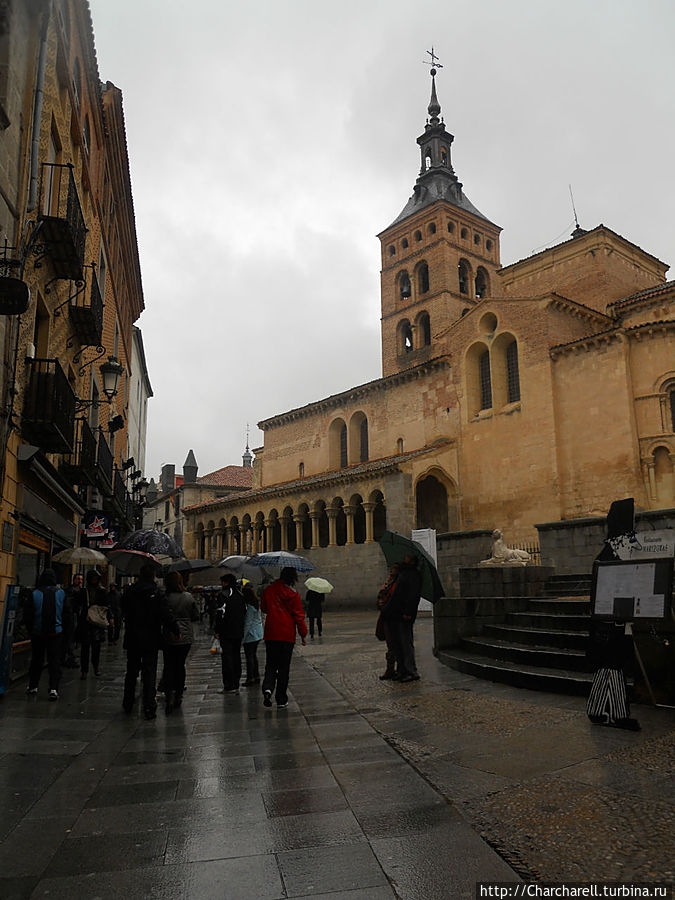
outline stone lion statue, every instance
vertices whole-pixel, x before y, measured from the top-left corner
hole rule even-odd
[[[502,531],[496,528],[492,533],[492,554],[490,558],[480,561],[479,566],[525,566],[531,559],[530,554],[525,551],[517,549],[509,548],[504,541]]]

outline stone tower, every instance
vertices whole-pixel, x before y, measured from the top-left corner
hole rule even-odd
[[[379,235],[382,255],[381,288],[383,376],[387,376],[445,353],[443,337],[449,326],[480,300],[498,291],[496,271],[500,268],[499,245],[500,228],[490,221],[469,201],[452,167],[451,148],[454,137],[445,128],[436,92],[436,68],[431,68],[431,96],[425,130],[417,139],[421,156],[421,167],[412,195],[394,222]]]

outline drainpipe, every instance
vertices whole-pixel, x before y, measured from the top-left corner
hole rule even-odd
[[[33,114],[30,161],[30,182],[27,212],[33,211],[37,205],[38,185],[39,141],[44,93],[44,87],[46,64],[48,29],[51,16],[52,0],[48,0],[43,16],[36,76],[36,81]]]

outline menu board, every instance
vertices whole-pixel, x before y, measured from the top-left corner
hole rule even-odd
[[[594,563],[591,602],[592,615],[601,617],[627,621],[646,619],[661,619],[669,615],[672,602],[673,558],[653,558],[645,561],[610,561]]]

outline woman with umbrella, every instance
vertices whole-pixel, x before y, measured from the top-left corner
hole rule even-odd
[[[76,637],[79,641],[81,646],[80,666],[82,679],[87,679],[90,657],[95,676],[100,676],[100,662],[101,646],[106,636],[110,613],[107,594],[100,584],[100,575],[97,570],[92,570],[87,573],[82,607],[80,607]]]
[[[324,595],[332,591],[333,587],[327,580],[322,578],[314,576],[305,580],[305,585],[307,592],[305,598],[308,620],[309,618],[309,630],[310,638],[314,640],[315,621],[319,637],[322,637],[322,616]]]

